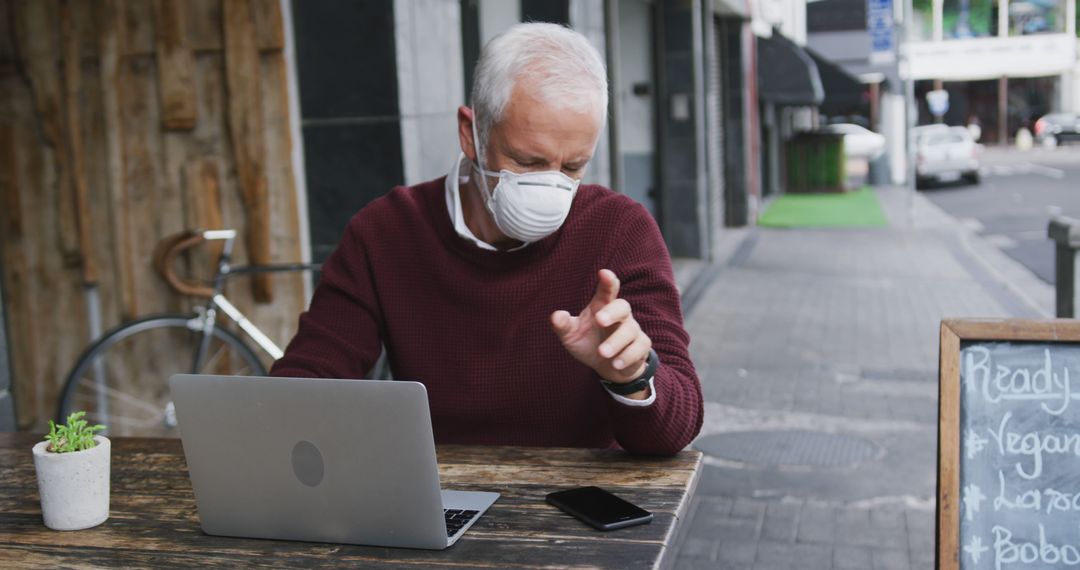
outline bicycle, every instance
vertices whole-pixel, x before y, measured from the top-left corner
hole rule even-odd
[[[73,411],[86,410],[88,422],[104,424],[111,435],[178,437],[176,415],[168,390],[167,379],[176,372],[233,375],[265,376],[267,369],[260,358],[240,336],[217,322],[219,311],[237,326],[272,360],[283,357],[283,351],[227,299],[223,292],[225,282],[232,277],[246,274],[309,271],[318,271],[321,265],[296,263],[253,266],[232,266],[231,259],[236,230],[183,231],[163,240],[153,258],[156,269],[173,289],[184,295],[206,299],[205,304],[196,306],[192,314],[155,314],[122,324],[106,332],[86,348],[66,378],[57,413],[57,422]],[[209,285],[179,277],[174,268],[177,257],[183,252],[212,241],[224,242]]]

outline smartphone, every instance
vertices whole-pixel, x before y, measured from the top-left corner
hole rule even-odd
[[[551,493],[545,497],[548,503],[600,530],[612,530],[651,522],[653,514],[596,486],[588,486]]]

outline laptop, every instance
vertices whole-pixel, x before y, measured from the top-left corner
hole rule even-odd
[[[426,389],[418,382],[197,375],[177,374],[169,380],[202,530],[212,535],[430,549],[442,549],[453,545],[498,498],[498,493],[441,490]]]

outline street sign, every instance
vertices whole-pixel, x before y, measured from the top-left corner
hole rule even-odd
[[[942,117],[949,111],[949,93],[945,90],[933,90],[926,93],[926,97],[930,113],[936,117]]]
[[[886,63],[895,60],[895,44],[892,0],[867,0],[867,27],[870,37],[871,50],[870,59],[872,63]]]

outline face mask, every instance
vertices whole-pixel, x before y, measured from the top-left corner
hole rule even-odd
[[[506,170],[495,173],[484,170],[481,163],[473,168],[480,174],[481,188],[486,206],[499,230],[508,237],[524,242],[535,242],[556,232],[565,221],[580,181],[573,179],[561,172],[555,171],[516,173]],[[498,177],[499,181],[494,189],[489,190],[487,176]],[[474,120],[473,129],[474,141],[478,162],[481,161]]]

